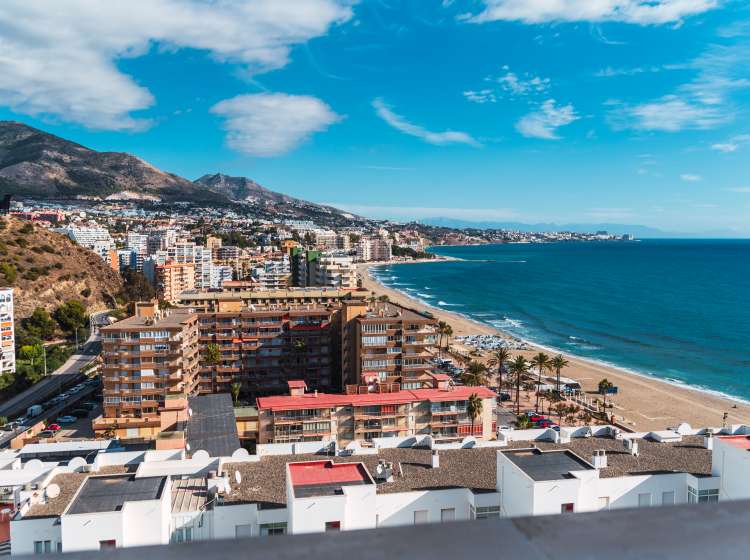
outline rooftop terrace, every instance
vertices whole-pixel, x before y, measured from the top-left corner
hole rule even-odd
[[[531,478],[536,481],[549,481],[566,479],[572,476],[568,473],[572,471],[593,470],[592,466],[567,449],[561,449],[542,451],[537,448],[513,450],[504,452],[505,456]]]

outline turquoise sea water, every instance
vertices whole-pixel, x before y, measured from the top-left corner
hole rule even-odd
[[[565,243],[530,245],[520,244],[435,248],[433,252],[466,260],[402,266],[392,265],[373,268],[372,273],[385,284],[429,304],[468,316],[544,346],[676,382],[750,401],[750,240],[647,240],[635,242]]]

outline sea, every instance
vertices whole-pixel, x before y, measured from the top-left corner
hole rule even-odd
[[[542,244],[506,244],[432,248],[432,252],[462,260],[409,265],[387,265],[370,270],[380,282],[426,304],[460,314],[548,348],[692,388],[750,402],[750,240],[645,240],[637,241],[565,242]]]

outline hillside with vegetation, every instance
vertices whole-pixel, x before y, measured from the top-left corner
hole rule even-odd
[[[41,308],[53,314],[60,306],[71,300],[80,301],[88,313],[113,308],[116,296],[123,291],[123,279],[94,253],[77,245],[66,236],[48,230],[32,223],[11,218],[0,220],[0,286],[14,288],[16,322],[31,316],[36,308]]]

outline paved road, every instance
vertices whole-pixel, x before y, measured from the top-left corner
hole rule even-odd
[[[25,413],[30,406],[41,403],[55,395],[61,393],[63,388],[76,381],[82,368],[92,362],[101,353],[101,343],[98,328],[109,311],[92,314],[92,323],[95,327],[92,331],[89,338],[84,344],[81,350],[71,356],[63,365],[31,387],[0,404],[0,415],[9,418],[13,418]]]

